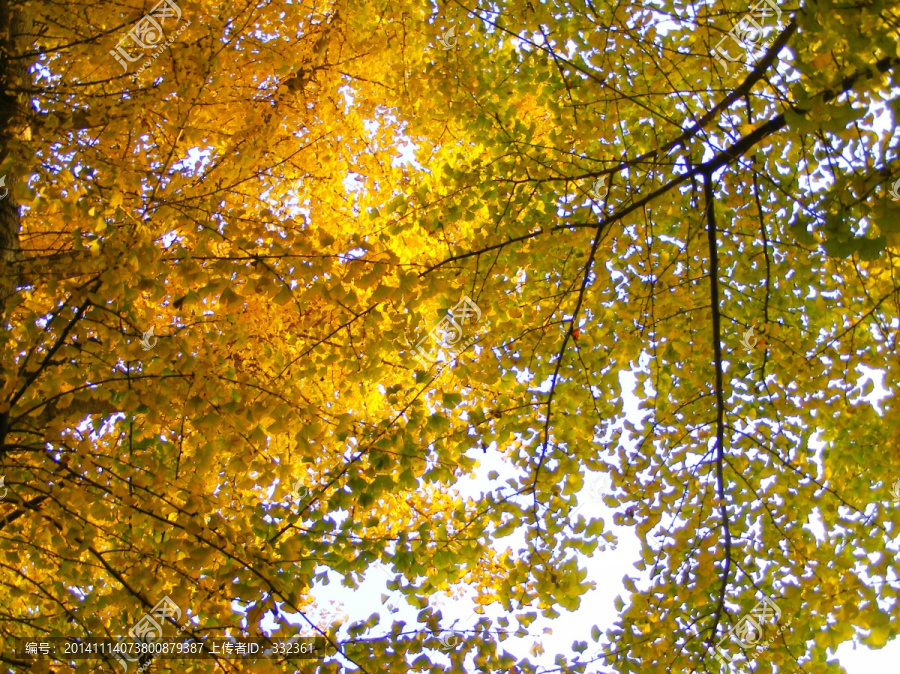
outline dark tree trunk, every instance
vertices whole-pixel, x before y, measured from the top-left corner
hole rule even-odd
[[[0,0],[0,167],[0,177],[4,178],[5,185],[0,188],[0,208],[0,321],[5,321],[7,301],[16,291],[20,275],[19,264],[19,220],[18,205],[13,196],[13,188],[18,180],[14,169],[9,169],[10,141],[23,138],[27,124],[22,106],[25,99],[21,91],[30,89],[28,67],[31,59],[26,56],[31,44],[31,21],[20,8],[11,7],[10,0]]]

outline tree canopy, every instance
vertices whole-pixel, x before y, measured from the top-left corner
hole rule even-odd
[[[301,665],[280,660],[155,660],[157,671],[455,671],[552,671],[508,645],[534,618],[576,609],[590,582],[580,561],[616,545],[607,522],[575,510],[592,474],[607,475],[616,524],[634,528],[643,546],[615,625],[591,630],[595,644],[556,654],[555,672],[718,672],[717,645],[765,596],[778,605],[783,626],[762,656],[725,640],[729,659],[755,672],[841,672],[832,649],[855,637],[878,649],[900,631],[897,566],[900,460],[897,405],[866,402],[878,375],[888,389],[897,379],[900,326],[900,171],[896,130],[900,10],[895,3],[606,2],[602,0],[370,1],[87,3],[0,1],[0,170],[7,194],[0,202],[0,476],[0,630],[4,671],[119,671],[114,659],[55,662],[11,651],[13,637],[121,636],[166,595],[185,612],[178,623],[190,636],[261,635],[264,616],[293,630],[287,616],[303,615],[305,634],[326,637],[335,655]],[[334,573],[353,588],[376,563],[392,571],[391,587],[421,612],[415,625],[359,614],[348,625],[319,615],[311,591]],[[448,627],[432,600],[459,585],[475,589],[479,605],[498,604],[509,618],[484,619],[449,652],[434,637]],[[477,498],[462,498],[456,487],[488,454],[504,463]],[[620,376],[635,373],[641,424],[627,420]]]

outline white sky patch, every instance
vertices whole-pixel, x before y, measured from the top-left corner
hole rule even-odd
[[[862,364],[858,364],[856,369],[861,373],[854,388],[850,392],[857,391],[859,393],[855,399],[851,399],[851,402],[856,405],[864,402],[872,405],[879,415],[883,415],[882,401],[892,396],[892,392],[884,386],[885,374],[883,370],[874,369]]]

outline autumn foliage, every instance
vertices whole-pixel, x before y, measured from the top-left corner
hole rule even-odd
[[[880,372],[886,389],[897,383],[900,326],[900,205],[896,126],[899,14],[895,5],[821,2],[788,7],[766,29],[770,44],[736,63],[715,61],[709,51],[752,7],[747,3],[537,2],[181,2],[161,28],[174,39],[154,57],[124,39],[154,4],[41,2],[1,3],[0,171],[9,195],[1,200],[0,469],[7,492],[0,502],[0,651],[4,671],[69,671],[71,665],[12,652],[13,637],[121,636],[165,595],[185,610],[179,626],[192,636],[263,635],[262,619],[329,640],[334,655],[314,661],[156,660],[155,671],[411,671],[718,672],[714,647],[764,595],[775,600],[790,626],[755,660],[730,643],[728,654],[757,672],[840,672],[829,650],[854,637],[879,648],[900,631],[895,557],[900,513],[891,485],[900,475],[898,408],[890,397],[873,406],[865,372]],[[611,478],[604,502],[642,541],[637,580],[617,602],[618,620],[572,636],[594,642],[539,660],[520,636],[535,619],[577,609],[591,586],[582,562],[616,545],[608,522],[575,510],[591,474]],[[354,588],[378,563],[391,571],[390,587],[420,612],[412,625],[350,606],[348,623],[312,598],[328,577]],[[508,616],[499,622],[485,618],[449,652],[434,638],[448,627],[433,601],[464,586]],[[466,296],[479,308],[463,327],[469,346],[440,354],[428,335]],[[503,463],[479,496],[465,499],[457,488],[489,458]],[[72,672],[120,671],[109,659],[72,661]],[[637,410],[626,409],[624,372],[636,375]],[[122,43],[142,61],[111,54]]]

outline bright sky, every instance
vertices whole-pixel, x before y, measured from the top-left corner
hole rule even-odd
[[[613,604],[617,595],[626,600],[628,594],[621,579],[628,574],[640,588],[647,572],[638,571],[633,564],[639,560],[639,542],[632,529],[615,525],[612,520],[613,510],[592,497],[591,490],[595,483],[594,476],[586,476],[584,492],[579,496],[579,514],[603,517],[607,530],[612,530],[618,538],[617,548],[598,552],[590,559],[579,554],[579,561],[588,572],[587,580],[596,583],[596,588],[586,593],[578,610],[569,613],[560,608],[561,616],[553,621],[540,617],[529,627],[529,637],[511,637],[502,644],[505,649],[516,656],[528,656],[532,662],[554,668],[553,657],[559,653],[570,655],[573,641],[585,641],[590,645],[584,655],[596,655],[601,649],[590,637],[592,626],[597,625],[603,633],[614,624],[618,614]],[[416,625],[417,609],[406,604],[401,594],[387,589],[386,583],[394,574],[381,567],[373,567],[357,591],[340,585],[340,576],[332,573],[330,586],[315,588],[314,595],[322,606],[335,607],[348,616],[348,624],[363,619],[376,612],[383,616],[380,625],[386,632],[393,620],[403,620],[413,629]],[[836,656],[850,674],[879,674],[900,660],[900,640],[895,640],[879,651],[874,651],[861,644],[846,643],[838,649]],[[462,497],[477,497],[480,492],[494,489],[511,476],[510,468],[495,451],[472,450],[471,456],[480,462],[477,477],[458,483],[457,488]],[[472,630],[478,618],[470,593],[458,598],[435,598],[431,605],[441,610],[444,627],[459,630]],[[882,372],[862,367],[858,381],[857,404],[871,404],[881,413],[880,401],[887,396]],[[635,377],[629,373],[621,373],[620,382],[626,416],[631,423],[639,424],[641,420],[634,394]],[[408,142],[399,147],[400,155],[394,163],[408,163],[421,170],[414,157],[415,146]],[[886,109],[877,109],[874,127],[886,133],[892,124]],[[519,547],[521,540],[514,535],[499,542],[498,548]],[[529,654],[536,640],[543,646],[544,654],[536,657]],[[345,183],[349,192],[360,189],[352,174]],[[436,639],[433,660],[439,663],[441,643]],[[503,615],[503,611],[489,608],[485,614],[493,618]],[[501,477],[494,481],[487,479],[490,471],[497,471]],[[615,671],[597,664],[588,671]],[[453,645],[453,635],[448,635],[446,645]],[[274,627],[274,622],[264,621],[264,627]],[[398,612],[390,613],[387,606],[393,606]],[[715,672],[715,664],[711,657],[710,669]]]
[[[579,514],[604,517],[607,529],[612,529],[618,538],[618,546],[589,558],[579,555],[580,561],[588,571],[588,580],[596,583],[596,588],[583,595],[581,607],[572,613],[560,609],[561,616],[553,621],[540,617],[529,627],[529,637],[512,637],[503,643],[504,649],[517,656],[527,656],[535,663],[554,668],[553,657],[558,653],[570,654],[573,641],[586,641],[589,645],[586,655],[596,654],[601,649],[590,639],[591,627],[596,624],[603,633],[615,622],[617,615],[614,605],[615,596],[628,597],[622,581],[626,574],[636,579],[646,579],[646,572],[637,571],[633,565],[639,558],[639,542],[631,529],[617,526],[612,522],[613,509],[597,501],[592,493],[595,482],[592,477],[585,480],[586,487],[579,496]],[[404,620],[411,628],[415,627],[418,610],[406,604],[400,593],[387,590],[386,583],[393,574],[380,567],[373,567],[357,591],[342,587],[339,576],[332,573],[330,586],[315,588],[314,595],[322,606],[338,606],[338,612],[346,614],[351,622],[365,619],[375,611],[382,616],[381,627],[387,630],[393,620]],[[890,671],[893,664],[900,660],[900,640],[895,640],[879,651],[874,651],[863,645],[845,644],[838,649],[837,657],[850,674],[869,674]],[[476,496],[480,491],[496,488],[498,482],[487,479],[488,471],[497,470],[501,481],[509,476],[509,467],[496,452],[473,450],[471,455],[480,461],[477,478],[459,483],[458,490],[463,497]],[[477,619],[470,595],[457,598],[436,598],[431,605],[441,610],[445,627],[460,630],[472,629]],[[641,423],[634,392],[635,376],[629,373],[621,373],[620,378],[627,416],[632,423]],[[878,372],[870,371],[862,374],[859,381],[860,391],[866,378],[875,382],[874,388],[859,400],[859,404],[873,404],[878,409],[878,402],[888,394],[879,382]],[[536,657],[529,655],[535,641],[542,643],[544,654]],[[434,662],[441,662],[441,643],[435,638]],[[501,540],[502,547],[518,547],[514,536]],[[504,613],[495,607],[487,610],[486,615],[495,618]],[[450,634],[445,643],[449,646],[464,636]],[[615,671],[596,665],[596,671]],[[387,605],[399,609],[391,615]],[[382,595],[390,597],[383,603]],[[553,633],[543,633],[548,627]]]
[[[580,563],[589,571],[587,580],[596,583],[596,588],[586,593],[578,610],[569,613],[559,608],[562,615],[553,621],[539,617],[530,627],[528,637],[511,637],[502,644],[505,649],[517,656],[528,656],[533,662],[554,668],[553,657],[559,653],[572,655],[571,646],[574,641],[586,641],[589,645],[586,655],[598,654],[599,648],[590,636],[592,626],[597,625],[603,633],[612,626],[618,615],[613,603],[617,595],[625,599],[629,596],[621,580],[627,575],[636,580],[639,587],[647,572],[640,572],[633,565],[639,558],[639,542],[632,529],[616,526],[612,520],[613,510],[594,498],[591,492],[595,484],[594,476],[586,476],[584,492],[579,496],[579,514],[604,517],[607,530],[612,530],[618,538],[618,547],[596,553],[591,559],[579,554]],[[341,586],[339,574],[330,573],[331,585],[314,587],[314,595],[322,608],[345,614],[349,624],[377,612],[382,616],[381,626],[386,632],[393,620],[403,620],[411,627],[415,627],[418,610],[406,604],[400,593],[387,590],[386,583],[394,574],[383,567],[372,567],[360,587],[355,590]],[[900,640],[895,640],[879,651],[873,651],[863,645],[845,644],[838,649],[837,657],[850,674],[868,674],[888,671],[892,664],[900,661]],[[458,483],[457,488],[462,497],[476,497],[482,491],[494,489],[510,477],[510,467],[494,450],[484,454],[479,450],[473,450],[471,456],[480,462],[477,477]],[[431,605],[442,611],[444,626],[458,630],[471,630],[477,619],[470,595],[457,598],[435,598]],[[872,404],[880,412],[879,401],[889,394],[884,388],[883,373],[863,367],[858,382],[858,404]],[[621,373],[620,380],[626,415],[632,423],[639,424],[641,419],[633,393],[635,378],[631,373]],[[414,157],[415,147],[407,140],[397,148],[401,154],[393,160],[395,164],[409,164],[422,171]],[[885,106],[876,106],[874,127],[887,137],[892,121]],[[361,189],[355,175],[349,174],[345,182],[348,193]],[[502,547],[519,547],[521,540],[514,535],[501,541]],[[542,643],[544,654],[536,657],[528,654],[535,641]],[[440,642],[435,639],[434,661],[441,661]],[[504,612],[489,608],[485,614],[495,619]],[[190,159],[195,163],[205,159],[202,153],[195,153]],[[275,627],[274,621],[265,618],[262,625],[268,629]],[[588,671],[614,671],[610,668],[598,665]],[[488,480],[491,470],[500,473],[498,480]],[[305,631],[306,624],[296,615],[296,625]],[[808,189],[821,189],[825,185],[808,185]],[[275,636],[287,637],[293,634],[276,633]],[[392,614],[388,609],[392,606],[398,610]],[[711,657],[710,669],[716,669]],[[448,645],[455,643],[451,634]]]

